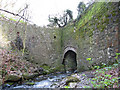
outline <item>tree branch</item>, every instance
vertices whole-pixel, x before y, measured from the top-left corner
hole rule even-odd
[[[25,20],[31,22],[29,20],[18,14],[16,14],[12,12],[2,9],[0,9],[0,11],[4,11],[5,12],[13,15],[16,16],[20,17]]]

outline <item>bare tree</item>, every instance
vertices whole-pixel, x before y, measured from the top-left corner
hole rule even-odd
[[[29,14],[28,7],[29,9],[29,5],[27,4],[25,4],[24,8],[18,11],[20,12],[16,13],[12,12],[11,11],[0,8],[1,13],[2,12],[6,12],[4,13],[10,14],[18,18],[18,21],[17,21],[14,29],[16,29],[17,26],[21,19],[26,23],[24,23],[25,25],[24,32],[23,45],[23,55],[24,53],[25,47],[26,47],[25,43],[26,39],[27,25],[30,21],[28,20],[30,16]]]

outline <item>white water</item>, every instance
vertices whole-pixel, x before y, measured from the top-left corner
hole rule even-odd
[[[59,84],[59,82],[65,77],[69,75],[67,74],[60,74],[58,75],[53,75],[49,76],[45,79],[40,81],[31,81],[35,83],[35,85],[30,85],[32,86],[27,85],[24,83],[23,85],[19,85],[15,87],[12,88],[22,88],[20,89],[25,88],[55,88],[55,85],[58,84]],[[44,76],[43,75],[43,77],[44,77]],[[39,79],[39,78],[38,77],[38,79]]]

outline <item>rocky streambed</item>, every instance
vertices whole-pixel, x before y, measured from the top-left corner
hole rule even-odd
[[[104,67],[106,68],[99,69],[88,71],[81,72],[77,73],[63,73],[57,72],[56,74],[54,73],[49,74],[45,75],[41,75],[31,80],[25,81],[21,83],[17,83],[13,85],[10,85],[10,83],[7,83],[5,87],[6,88],[2,88],[4,89],[2,90],[7,89],[11,90],[16,89],[20,89],[20,90],[28,88],[32,89],[33,88],[116,88],[120,87],[118,85],[118,72],[119,72],[117,67]]]
[[[1,52],[0,56],[2,59],[1,63],[0,64],[1,68],[0,66],[0,84],[2,83],[5,85],[0,86],[0,89],[4,89],[9,88],[7,89],[22,88],[20,89],[25,88],[88,88],[92,87],[96,88],[107,87],[114,88],[118,87],[118,73],[120,73],[118,68],[118,64],[113,64],[113,66],[105,67],[100,69],[88,71],[75,73],[70,73],[62,74],[64,73],[59,73],[60,69],[60,67],[49,67],[49,66],[45,64],[39,67],[35,64],[29,62],[31,61],[27,61],[20,57],[22,55],[17,55],[16,52],[14,52],[2,51],[1,49],[0,54]],[[57,72],[56,74],[53,72]],[[62,69],[61,71],[63,71]]]
[[[58,74],[51,74],[45,75],[41,75],[33,80],[31,80],[24,82],[20,84],[9,85],[9,83],[7,84],[6,85],[4,89],[14,89],[18,88],[16,89],[20,88],[18,89],[29,88],[82,88],[90,86],[92,86],[90,83],[91,79],[92,81],[93,75],[81,73],[73,73],[75,74],[69,73],[64,73],[66,74],[60,73],[56,73]]]

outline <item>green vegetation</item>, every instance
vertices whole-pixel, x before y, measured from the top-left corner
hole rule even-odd
[[[118,87],[118,78],[120,77],[116,77],[119,75],[116,75],[115,71],[114,73],[114,68],[113,70],[111,69],[115,67],[114,66],[114,64],[112,68],[110,65],[109,67],[106,67],[102,69],[96,70],[95,75],[96,77],[92,79],[91,83],[92,83],[94,88],[113,88]],[[118,67],[118,64],[117,65]]]
[[[33,82],[27,82],[26,85],[35,85],[35,83]]]
[[[62,29],[62,33],[58,32],[55,31],[54,36],[50,30],[47,32],[45,33],[50,33],[50,35],[53,35],[50,37],[54,37],[55,35],[54,42],[55,42],[53,46],[58,46],[57,48],[55,47],[56,52],[62,53],[62,46],[64,46],[64,44],[66,44],[66,42],[64,43],[64,41],[67,41],[69,40],[69,42],[67,42],[68,44],[71,39],[73,44],[75,42],[75,44],[82,47],[82,45],[87,43],[81,43],[85,36],[90,37],[89,42],[91,44],[93,32],[95,30],[95,26],[99,31],[103,32],[105,30],[106,26],[109,22],[109,18],[110,16],[109,11],[107,6],[112,3],[107,3],[104,2],[100,3],[95,3],[88,8],[81,16],[80,20],[75,24],[77,25],[73,25],[73,23],[69,23],[69,25],[63,28],[59,29],[59,31]],[[101,88],[99,87],[106,88],[111,88],[115,87],[116,84],[117,86],[118,81],[117,81],[119,77],[112,77],[112,76],[114,72],[112,70],[110,74],[105,72],[109,71],[113,69],[114,66],[115,70],[118,66],[118,62],[119,64],[120,62],[118,59],[118,55],[119,57],[120,53],[116,53],[116,63],[111,66],[108,66],[104,63],[103,62],[100,66],[96,65],[92,65],[94,64],[91,57],[90,59],[90,57],[86,59],[89,63],[91,66],[90,68],[93,70],[97,69],[95,72],[95,78],[93,78],[91,83],[92,83],[94,88]],[[23,60],[19,60],[18,58],[17,62],[13,62],[9,61],[13,67],[9,66],[11,71],[17,71],[18,69],[20,70],[20,74],[24,72],[23,77],[25,79],[29,79],[34,77],[38,75],[38,73],[37,73],[33,75],[32,76],[32,72],[31,73],[31,75],[29,75],[29,71],[31,71],[33,71],[29,68],[30,66],[32,67],[30,64],[29,66],[27,62],[26,64]],[[45,64],[41,66],[44,70],[44,73],[42,74],[48,74],[56,72],[61,70],[61,66],[55,67],[51,67],[46,64]],[[68,77],[68,79],[66,82],[67,85],[69,85],[69,82],[75,82],[80,81],[76,78],[72,77]],[[3,66],[4,70],[0,72],[1,73],[5,75],[7,75],[9,70],[9,68],[7,68],[7,64],[4,64]],[[68,10],[69,11],[67,11],[70,18],[72,19],[72,15],[69,15],[70,14],[72,14],[72,12]],[[16,22],[18,20],[16,20],[12,18],[8,18],[12,21]],[[112,12],[112,16],[115,16],[116,14],[115,12],[111,10]],[[69,88],[69,86],[65,86],[64,88]],[[90,86],[85,86],[85,88],[88,88]],[[55,22],[58,19],[54,18]],[[21,20],[20,22],[23,23],[25,22]],[[29,83],[32,85],[34,85],[34,83]],[[61,42],[61,47],[60,47],[59,43],[60,44]],[[28,68],[25,67],[28,65],[28,67]],[[47,48],[47,44],[46,42],[46,46]],[[0,16],[4,17],[3,15]],[[77,40],[79,41],[76,42],[76,40]],[[81,47],[81,52],[82,50],[82,48]],[[82,75],[85,76],[85,74]],[[59,36],[62,35],[61,37]],[[32,63],[34,62],[33,60]],[[39,36],[39,33],[38,34]],[[43,36],[44,38],[44,35]],[[25,39],[24,40],[25,42]],[[60,41],[57,41],[58,40]],[[18,65],[19,64],[21,65]]]
[[[85,59],[88,61],[89,61],[93,60],[90,58]]]
[[[82,15],[82,18],[79,20],[78,25],[79,27],[78,28],[82,27],[83,26],[90,20],[94,17],[94,15],[102,13],[101,11],[103,10],[104,11],[103,9],[105,8],[103,7],[105,3],[106,2],[100,2],[102,3],[96,2],[98,3],[95,3],[91,6],[89,7],[90,9],[86,11],[87,13]]]
[[[111,81],[110,77],[111,79],[111,75],[105,75],[102,77],[98,76],[98,77],[91,79],[94,80],[90,82],[92,83],[94,88],[106,88],[104,87],[108,88],[112,88],[114,83],[118,83],[118,79],[117,78],[113,78]],[[102,81],[98,81],[101,80],[102,79]],[[106,79],[107,78],[109,79]],[[96,84],[97,83],[99,84]]]
[[[102,66],[94,66],[94,69],[97,69],[94,73],[96,77],[92,79],[91,83],[92,83],[94,88],[113,88],[118,87],[118,80],[119,78],[115,71],[117,68],[118,70],[118,62],[112,65],[110,65],[106,67],[106,64],[104,63],[102,63]],[[118,59],[118,55],[120,55],[120,53],[116,53],[116,59]],[[103,69],[100,69],[101,68]]]
[[[80,20],[77,22],[76,27],[77,27],[77,30],[76,30],[77,32],[76,33],[80,33],[80,37],[82,37],[83,38],[85,35],[88,35],[90,37],[93,35],[93,31],[95,30],[95,26],[97,26],[97,29],[99,29],[102,33],[106,27],[106,26],[109,23],[109,17],[110,17],[110,14],[109,14],[110,12],[109,10],[113,10],[113,13],[115,14],[114,10],[112,9],[115,7],[111,8],[109,7],[109,10],[108,10],[108,6],[111,5],[110,1],[109,3],[106,3],[106,2],[96,2],[89,6],[88,9],[81,16]],[[88,22],[90,22],[88,23]]]
[[[120,63],[119,59],[118,61],[118,56],[120,56],[120,53],[116,53],[116,57],[114,58],[116,58],[116,62],[119,63]]]
[[[16,21],[15,22],[18,20],[12,18],[8,18],[12,21]]]
[[[9,18],[9,20],[16,22],[18,22],[18,21],[17,19]],[[25,24],[27,23],[22,20],[20,20],[19,22]]]
[[[87,8],[85,12],[81,14],[81,18],[75,23],[75,25],[74,27],[74,23],[69,24],[63,28],[62,27],[63,35],[62,40],[63,42],[69,40],[69,39],[74,43],[75,40],[79,40],[76,43],[80,46],[82,46],[82,43],[81,43],[83,39],[84,41],[85,37],[90,37],[92,41],[93,37],[93,34],[94,30],[98,29],[100,32],[104,32],[104,31],[107,27],[107,26],[110,22],[110,20],[111,13],[115,13],[114,11],[115,5],[112,6],[114,7],[111,7],[109,6],[113,4],[110,1],[109,3],[103,2],[96,2],[94,3]],[[93,43],[90,41],[89,39],[89,43]],[[117,23],[117,20],[116,21]]]
[[[1,17],[5,18],[6,16],[2,14],[0,14],[0,18]]]
[[[39,67],[43,68],[44,71],[43,74],[47,74],[54,73],[58,71],[65,71],[61,69],[65,69],[63,68],[64,66],[63,65],[54,67],[51,67],[46,64],[44,64]]]
[[[12,21],[18,22],[19,21],[18,20],[12,18],[8,18]],[[27,23],[22,20],[20,20],[19,22],[25,24]]]
[[[112,68],[111,65],[106,65],[105,63],[101,63],[101,65],[97,66],[99,65],[92,65],[94,64],[92,60],[92,58],[87,58],[86,60],[88,61],[90,65],[89,69],[91,70],[92,68],[92,70],[97,69],[105,68],[105,70],[108,70]],[[120,53],[116,53],[116,58],[115,56],[116,60],[113,64],[112,66],[117,67],[118,67],[118,62],[119,64],[118,57],[120,54]],[[107,66],[108,66],[108,67],[107,68]]]
[[[64,86],[64,88],[71,88],[68,86]]]
[[[9,18],[8,19],[15,22],[18,22],[18,21],[17,19]],[[0,17],[7,18],[4,14],[0,14]],[[23,24],[27,23],[22,20],[19,21],[20,23],[25,23]]]
[[[77,78],[72,76],[68,76],[66,81],[66,85],[67,85],[71,82],[77,82],[81,81]]]

